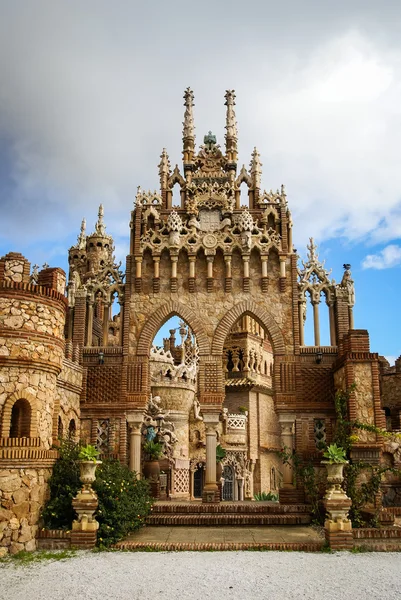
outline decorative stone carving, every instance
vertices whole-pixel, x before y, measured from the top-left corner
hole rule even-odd
[[[185,109],[183,127],[183,138],[190,138],[195,140],[195,132],[193,112],[193,108],[194,104],[193,102],[194,98],[194,94],[192,90],[188,87],[185,91],[184,96],[184,103]]]

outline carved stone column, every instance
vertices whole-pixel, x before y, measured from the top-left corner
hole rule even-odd
[[[349,327],[350,329],[354,329],[354,320],[353,307],[351,306],[350,305],[348,309],[349,315]]]
[[[320,346],[320,333],[319,312],[319,301],[315,300],[312,300],[313,311],[314,325],[314,342],[315,346]]]
[[[268,257],[267,255],[263,255],[261,256],[262,268],[262,291],[263,293],[267,293],[268,289],[268,280],[267,271]]]
[[[286,448],[288,451],[292,452],[294,445],[294,431],[295,415],[291,414],[283,414],[279,416],[279,421],[281,428],[281,440],[282,446]],[[293,487],[293,470],[291,464],[283,464],[283,487],[286,488]]]
[[[119,300],[120,310],[120,324],[119,339],[119,343],[121,347],[123,346],[123,342],[124,324],[124,304],[123,300]]]
[[[195,269],[196,265],[196,255],[191,255],[187,258],[189,258],[189,292],[193,293],[194,291],[195,293],[195,281],[196,273]]]
[[[135,472],[138,479],[141,477],[141,428],[143,420],[143,413],[137,412],[127,413],[127,422],[130,428],[130,461],[129,465],[131,471]]]
[[[279,281],[280,291],[284,292],[286,288],[286,255],[281,255],[279,256],[280,266],[280,277]]]
[[[136,270],[135,273],[135,291],[139,294],[142,290],[142,257],[135,257]]]
[[[242,256],[243,260],[243,291],[245,292],[249,292],[250,290],[250,264],[249,266],[250,256],[248,255],[244,255]]]
[[[177,292],[177,271],[178,255],[174,256],[171,256],[171,271],[170,288],[172,292]]]
[[[207,256],[207,292],[211,293],[213,290],[213,268],[214,256]]]
[[[88,347],[92,346],[93,323],[93,315],[94,301],[89,299],[88,303],[87,324],[86,340],[86,344]]]
[[[160,290],[160,256],[153,256],[154,266],[153,288],[153,293],[158,293]]]
[[[103,340],[102,344],[105,348],[106,347],[108,346],[108,342],[109,320],[109,315],[110,303],[108,302],[104,302],[103,313]]]
[[[219,413],[204,413],[203,415],[206,428],[206,480],[203,492],[202,500],[206,503],[215,502],[219,501],[218,487],[216,483],[216,430],[219,420]]]
[[[300,346],[304,346],[305,345],[304,336],[304,317],[306,309],[306,303],[304,300],[303,302],[299,302],[298,306],[299,314],[299,328],[300,342]]]
[[[330,342],[331,346],[336,346],[337,342],[336,341],[335,318],[334,311],[334,305],[333,301],[328,301],[327,304],[329,308],[329,313],[330,335]]]
[[[226,293],[231,291],[232,287],[232,270],[231,255],[225,255],[224,258],[226,267],[225,280],[225,291]]]

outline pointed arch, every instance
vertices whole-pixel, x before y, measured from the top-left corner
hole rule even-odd
[[[215,331],[212,343],[212,355],[222,355],[225,340],[231,329],[231,328],[242,315],[248,314],[261,324],[269,333],[271,340],[274,354],[285,354],[285,344],[283,334],[273,318],[265,309],[258,306],[255,302],[248,300],[238,304],[228,311],[221,320]]]
[[[140,334],[137,347],[137,355],[145,356],[149,356],[152,342],[157,332],[164,323],[171,317],[176,315],[182,318],[190,327],[194,333],[199,347],[199,351],[201,355],[206,355],[210,354],[210,343],[205,331],[201,320],[197,314],[190,308],[176,301],[170,301],[157,309],[147,320]]]

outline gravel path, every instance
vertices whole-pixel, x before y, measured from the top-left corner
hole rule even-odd
[[[0,600],[110,600],[153,600],[157,599],[180,600],[245,600],[249,599],[288,600],[296,599],[317,600],[393,600],[401,598],[401,553],[376,553],[354,554],[345,553],[325,554],[312,554],[293,552],[204,552],[153,553],[145,552],[125,553],[121,552],[92,554],[80,552],[76,557],[61,561],[47,561],[23,566],[15,562],[0,563]]]

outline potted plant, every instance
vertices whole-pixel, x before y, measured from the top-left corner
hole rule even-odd
[[[95,473],[97,466],[102,463],[98,459],[99,453],[96,447],[89,444],[81,447],[78,456],[79,465],[80,469],[80,479],[83,484],[85,489],[90,489],[92,483],[95,481],[96,477]]]
[[[148,479],[158,480],[160,473],[160,466],[158,461],[162,454],[163,448],[163,444],[152,440],[147,440],[143,445],[143,449],[145,456],[143,471],[144,476]]]
[[[220,444],[216,446],[216,481],[219,483],[222,476],[223,471],[223,467],[222,462],[226,456],[226,451]]]
[[[327,473],[328,475],[327,480],[329,484],[341,484],[343,480],[343,471],[344,465],[348,463],[346,456],[346,452],[344,448],[334,443],[328,446],[322,456],[326,459],[321,462],[326,465]]]

